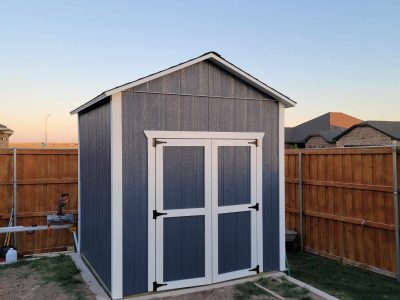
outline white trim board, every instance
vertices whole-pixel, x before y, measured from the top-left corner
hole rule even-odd
[[[256,139],[260,140],[264,137],[264,133],[260,132],[215,132],[193,131],[143,131],[148,139],[158,138],[156,139],[232,139],[236,140],[239,139],[252,140]]]
[[[278,158],[279,166],[279,247],[280,267],[280,271],[286,270],[286,264],[285,231],[285,165],[284,151],[285,146],[284,133],[284,120],[285,106],[280,103],[279,106],[279,159]]]
[[[221,57],[220,55],[214,52],[208,52],[203,55],[172,67],[148,76],[126,84],[117,87],[104,92],[98,96],[72,111],[71,114],[76,114],[107,97],[142,84],[177,71],[185,68],[205,60],[209,60],[216,64],[230,73],[248,83],[259,90],[276,98],[287,107],[292,107],[296,105],[296,102],[257,79],[234,65]]]
[[[80,256],[81,252],[81,177],[80,156],[80,148],[81,150],[80,143],[80,139],[79,120],[79,116],[77,116],[78,132],[78,235],[77,252]]]
[[[111,144],[111,226],[111,295],[113,299],[121,299],[123,296],[123,217],[122,174],[122,97],[121,93],[117,93],[112,96],[110,108]]]

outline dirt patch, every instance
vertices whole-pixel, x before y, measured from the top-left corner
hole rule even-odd
[[[198,300],[202,299],[219,300],[227,300],[234,299],[235,292],[235,288],[232,286],[227,286],[227,287],[212,289],[198,292],[194,293],[177,296],[161,298],[162,299],[169,300],[173,299],[176,300]]]
[[[68,293],[60,286],[54,282],[45,282],[39,272],[33,269],[28,265],[23,265],[15,268],[5,268],[0,270],[0,299],[5,300],[28,300],[33,299],[53,300],[51,299],[63,300],[84,299],[95,300],[96,298],[91,292],[85,284],[82,284],[80,296],[76,296]],[[76,278],[82,280],[81,275],[77,273]]]

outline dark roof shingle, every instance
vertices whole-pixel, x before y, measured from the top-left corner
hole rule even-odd
[[[354,125],[337,136],[336,135],[335,140],[337,140],[352,130],[357,127],[366,127],[368,126],[373,128],[389,136],[393,139],[398,140],[400,140],[400,121],[365,121]]]

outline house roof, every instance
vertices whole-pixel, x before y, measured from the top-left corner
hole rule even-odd
[[[364,122],[357,124],[356,124],[344,131],[342,133],[335,137],[335,140],[337,140],[351,131],[355,128],[360,127],[371,127],[381,132],[386,135],[390,136],[391,138],[396,140],[400,140],[400,121],[364,121]]]
[[[362,122],[362,120],[356,118],[346,114],[339,112],[329,112],[313,119],[293,127],[285,128],[285,143],[305,143],[310,137],[315,136],[320,136],[328,142],[334,142],[334,137],[335,137],[349,127],[355,124]]]
[[[105,98],[115,93],[120,92],[166,75],[179,70],[200,62],[202,61],[209,60],[221,67],[233,75],[243,80],[263,92],[274,97],[281,102],[287,107],[292,107],[296,105],[296,102],[283,94],[272,88],[243,70],[226,60],[219,54],[215,52],[208,52],[200,56],[150,75],[138,79],[105,91],[91,100],[72,111],[71,114],[75,114],[91,106]]]

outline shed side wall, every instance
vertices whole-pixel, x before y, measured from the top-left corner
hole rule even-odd
[[[264,246],[264,270],[279,270],[279,214],[278,175],[279,171],[278,160],[278,102],[269,101],[270,97],[262,93],[213,64],[205,61],[122,93],[123,161],[123,186],[124,282],[124,295],[128,295],[147,292],[147,265],[148,253],[147,244],[148,240],[147,233],[148,200],[147,189],[147,140],[143,130],[194,131],[265,132],[263,143],[263,224]]]
[[[80,149],[81,209],[81,252],[110,291],[111,287],[111,151],[110,128],[110,102],[109,99],[91,110],[79,114]]]

